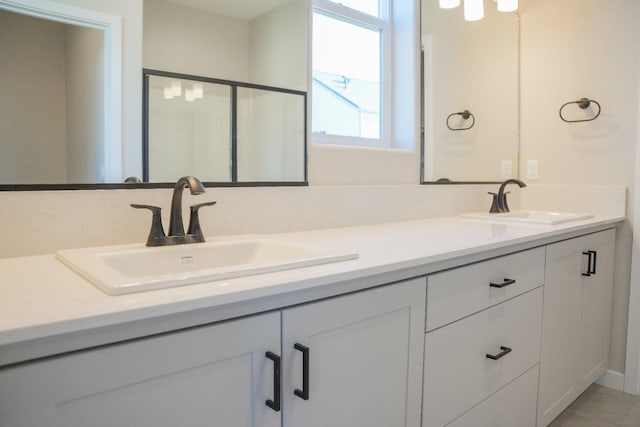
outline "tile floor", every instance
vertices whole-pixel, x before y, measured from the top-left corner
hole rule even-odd
[[[556,419],[548,427],[640,427],[640,398],[625,394],[597,384],[593,384]]]

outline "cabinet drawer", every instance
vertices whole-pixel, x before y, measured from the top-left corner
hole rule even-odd
[[[423,427],[437,426],[442,427],[473,407],[534,366],[539,363],[543,289],[538,288],[518,297],[480,312],[447,326],[426,334],[425,341],[425,360],[423,406]],[[503,347],[511,348],[511,352],[496,360],[489,359],[486,355],[498,355]]]
[[[446,426],[449,427],[536,427],[536,408],[539,372],[539,364],[524,374],[451,423]]]
[[[543,285],[544,275],[545,249],[540,247],[438,273],[428,276],[426,326],[426,330],[430,331],[447,324]]]

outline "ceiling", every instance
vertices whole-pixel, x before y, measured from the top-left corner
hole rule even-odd
[[[165,0],[167,2],[201,10],[245,20],[251,20],[262,15],[271,10],[287,3],[292,0]]]

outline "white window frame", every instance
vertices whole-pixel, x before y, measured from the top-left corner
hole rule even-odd
[[[354,24],[380,32],[381,36],[380,69],[381,83],[380,98],[380,138],[371,138],[312,133],[312,142],[315,144],[352,146],[374,148],[392,148],[392,99],[391,95],[392,75],[392,0],[380,0],[380,16],[378,17],[356,10],[328,0],[313,0],[312,13],[319,13],[349,23]],[[309,71],[313,74],[313,63]],[[313,121],[313,111],[311,117]]]

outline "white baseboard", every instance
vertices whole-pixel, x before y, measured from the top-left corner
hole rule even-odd
[[[624,374],[612,370],[608,370],[600,376],[596,382],[598,384],[622,392],[624,391]]]

